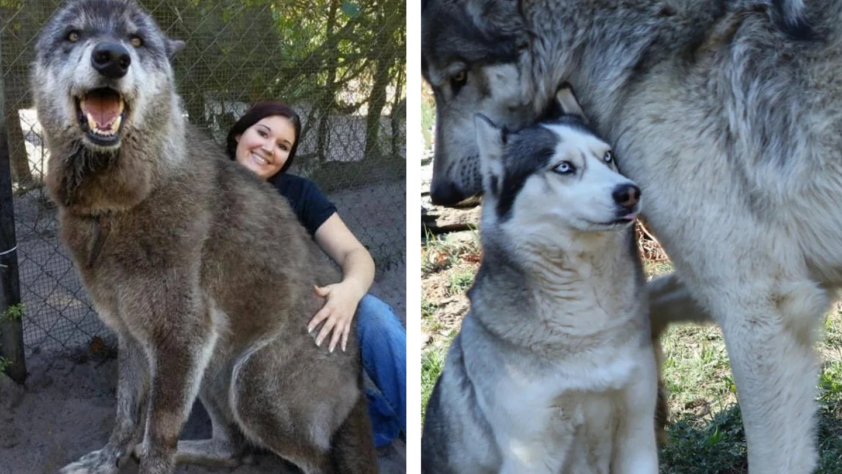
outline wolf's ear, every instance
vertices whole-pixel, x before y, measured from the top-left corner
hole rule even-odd
[[[576,116],[580,118],[584,123],[588,123],[588,120],[584,113],[575,96],[572,87],[568,84],[563,84],[556,94],[556,102],[564,114]]]
[[[465,4],[467,8],[467,12],[479,28],[488,32],[492,32],[496,35],[509,36],[515,36],[523,30],[524,22],[522,15],[520,0],[467,0]]]
[[[185,42],[180,40],[175,40],[167,39],[165,42],[165,48],[168,59],[172,60],[176,53],[182,50],[185,46]]]
[[[479,153],[480,168],[483,178],[484,185],[489,186],[494,194],[499,194],[499,184],[501,183],[503,175],[503,165],[502,161],[503,147],[506,142],[506,130],[498,128],[492,121],[483,115],[478,113],[474,115],[474,121],[476,132],[476,136]]]

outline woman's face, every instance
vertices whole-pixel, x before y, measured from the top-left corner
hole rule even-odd
[[[295,129],[292,121],[285,117],[274,115],[262,119],[244,131],[244,133],[236,137],[238,143],[235,155],[238,162],[266,180],[277,173],[286,162],[295,140]]]

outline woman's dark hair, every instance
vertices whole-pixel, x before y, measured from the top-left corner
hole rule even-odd
[[[285,163],[279,171],[278,174],[284,173],[292,164],[299,144],[299,140],[301,129],[301,123],[299,115],[290,107],[282,102],[274,101],[267,101],[254,104],[234,125],[231,129],[227,137],[226,152],[231,160],[236,160],[236,150],[238,143],[236,137],[243,134],[246,130],[265,117],[274,116],[281,116],[285,117],[291,121],[294,127],[295,133],[294,142],[291,148],[287,159]]]

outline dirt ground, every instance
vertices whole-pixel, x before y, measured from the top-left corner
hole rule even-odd
[[[101,448],[107,441],[114,419],[117,367],[116,359],[96,360],[83,351],[55,357],[36,356],[29,361],[30,376],[23,390],[4,376],[0,383],[0,474],[54,474],[64,465],[93,450]],[[176,473],[232,473],[236,474],[293,473],[300,471],[271,454],[267,453],[254,455],[250,463],[231,469],[226,468],[214,469],[198,466],[181,466]],[[378,461],[381,474],[399,474],[405,472],[405,449],[402,441],[398,441],[391,447],[381,451]],[[203,439],[211,437],[210,422],[201,405],[197,403],[181,435],[181,439]],[[137,463],[131,462],[120,470],[120,474],[133,474],[137,472]]]

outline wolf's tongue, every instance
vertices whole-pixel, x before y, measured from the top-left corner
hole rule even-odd
[[[113,122],[120,113],[120,98],[109,96],[98,96],[89,95],[85,99],[82,109],[83,112],[92,116],[96,123],[98,128],[105,129]]]

